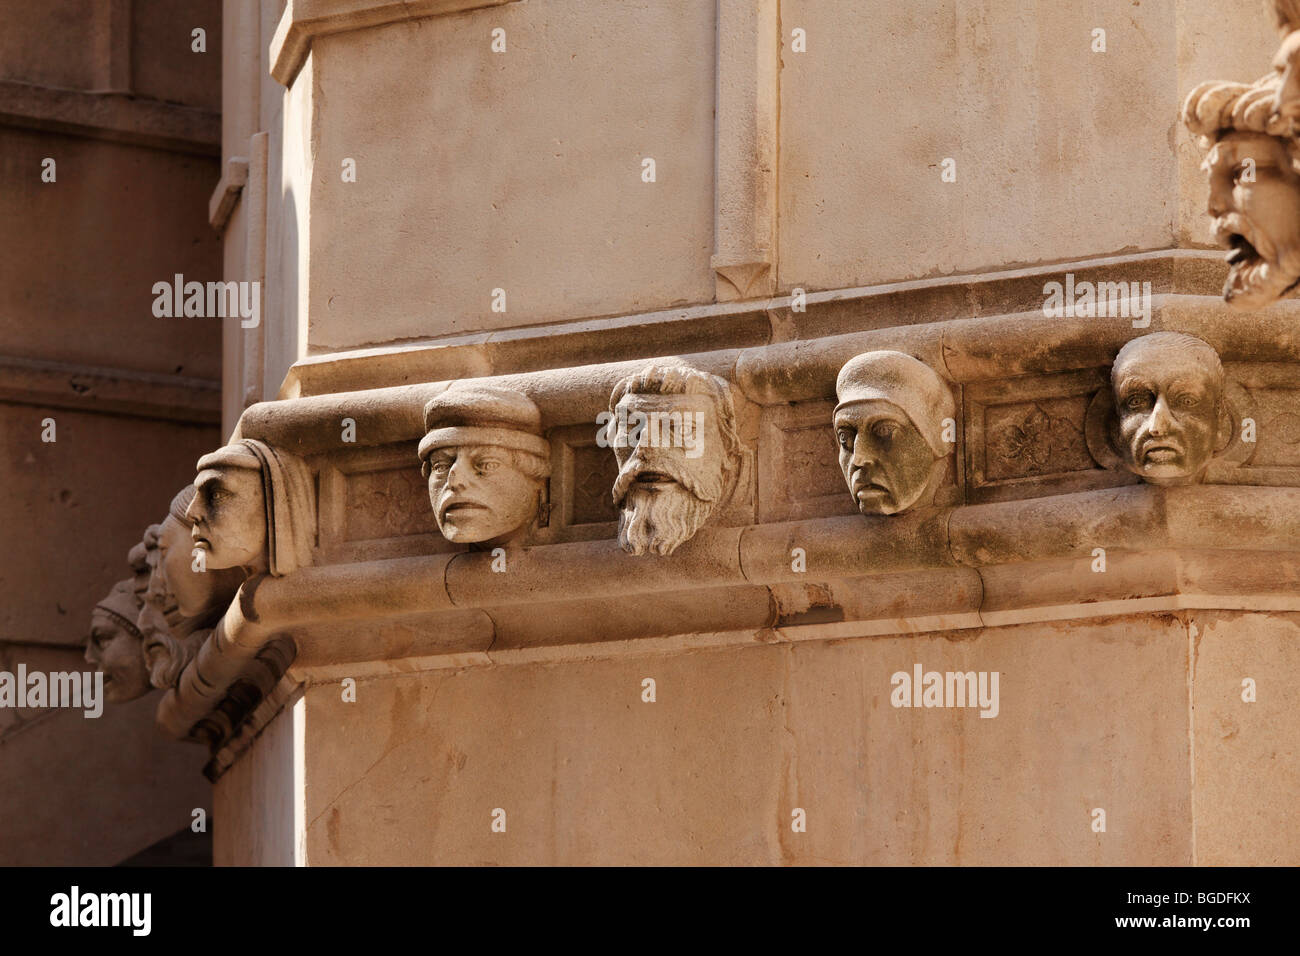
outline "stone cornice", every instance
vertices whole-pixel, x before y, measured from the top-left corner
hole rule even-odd
[[[48,407],[123,414],[140,417],[209,425],[220,424],[220,382],[168,374],[98,367],[6,356],[0,356],[0,401]]]
[[[594,429],[616,383],[645,369],[645,357],[498,374],[473,361],[452,364],[459,379],[430,380],[417,362],[409,384],[284,399],[247,408],[234,434],[298,457],[316,477],[316,537],[311,564],[284,576],[249,580],[158,712],[167,733],[214,743],[217,756],[249,735],[245,725],[271,716],[262,700],[287,673],[292,683],[398,670],[606,653],[604,635],[631,653],[649,641],[679,641],[683,647],[908,633],[1195,607],[1297,607],[1291,583],[1300,579],[1300,455],[1293,449],[1294,385],[1300,384],[1300,305],[1286,302],[1243,321],[1216,296],[1152,291],[1149,323],[1135,329],[1132,317],[1052,317],[1042,314],[1042,283],[1076,267],[1058,265],[986,281],[822,293],[803,315],[770,300],[763,304],[761,342],[686,354],[657,346],[655,355],[729,382],[746,463],[736,498],[679,550],[665,556],[633,557],[620,548],[608,499],[613,457],[599,446]],[[493,567],[495,555],[438,534],[416,456],[429,399],[472,379],[477,387],[526,397],[551,448],[546,519],[508,553],[508,573]],[[880,349],[904,351],[937,374],[956,399],[957,433],[937,509],[880,519],[852,513],[834,457],[830,417],[838,373],[849,359]],[[1102,426],[1109,368],[1124,344],[1160,330],[1196,335],[1225,362],[1232,437],[1208,463],[1203,485],[1170,488],[1148,485],[1107,458]],[[1203,253],[1163,253],[1086,266],[1097,281],[1132,281],[1161,269],[1165,288],[1194,287],[1219,264]],[[900,322],[899,310],[932,314],[935,295],[962,299],[959,319]],[[673,318],[685,326],[755,314],[751,304]],[[1011,301],[1034,310],[987,314],[988,304]],[[354,357],[363,380],[383,351]],[[1269,554],[1241,574],[1240,549]],[[1260,439],[1238,435],[1248,420]],[[1103,573],[1090,566],[1105,551]]]
[[[259,578],[246,583],[218,628],[159,708],[159,725],[178,738],[189,735],[275,638],[292,633],[299,646],[293,674],[333,680],[402,659],[401,670],[420,657],[427,666],[462,666],[468,659],[490,664],[500,653],[580,644],[584,656],[600,653],[577,629],[552,632],[538,606],[584,608],[607,619],[616,609],[654,621],[647,638],[718,633],[701,614],[702,604],[729,604],[727,618],[740,626],[726,642],[837,638],[867,634],[894,634],[1188,607],[1220,607],[1267,606],[1300,609],[1300,597],[1284,586],[1300,574],[1300,488],[1139,485],[1037,499],[976,505],[892,518],[852,516],[703,530],[671,556],[651,559],[630,556],[608,539],[531,547],[511,552],[509,574],[493,571],[493,554],[464,552],[301,569],[286,578]],[[384,621],[415,620],[437,645],[394,645],[382,640]],[[363,619],[378,640],[340,655],[329,631]],[[841,583],[836,600],[805,608],[804,586]],[[925,596],[902,610],[879,599],[910,587]],[[684,589],[711,594],[707,601],[675,603],[664,599]],[[1239,555],[1245,551],[1271,555],[1244,575]],[[806,571],[795,571],[789,557],[795,546],[806,551]],[[1095,572],[1097,548],[1106,551],[1106,570]],[[273,673],[264,690],[268,694],[281,675]]]
[[[319,36],[379,26],[389,23],[460,12],[512,2],[518,0],[288,0],[270,45],[271,75],[284,86],[290,85],[310,51],[313,40]]]
[[[220,156],[221,125],[219,113],[120,93],[71,90],[0,80],[0,125],[48,131],[117,142],[157,149],[214,157]]]
[[[1041,311],[967,318],[825,336],[821,338],[685,355],[687,363],[731,380],[748,400],[764,406],[831,398],[838,368],[854,354],[882,347],[910,352],[958,384],[1109,365],[1119,347],[1135,336],[1163,330],[1179,330],[1198,336],[1215,347],[1224,361],[1300,362],[1300,302],[1292,300],[1258,313],[1246,324],[1215,296],[1153,295],[1151,327],[1135,330],[1129,318],[1048,318]],[[304,455],[337,447],[337,422],[345,416],[357,422],[357,443],[378,445],[415,439],[423,433],[422,405],[451,384],[448,380],[307,397],[253,405],[242,415],[235,437],[258,438]],[[644,363],[632,360],[485,377],[489,381],[524,391],[537,403],[547,424],[591,420],[602,410],[614,383]]]
[[[462,377],[513,374],[548,368],[808,340],[867,330],[887,330],[892,339],[901,327],[935,323],[935,317],[972,318],[1033,312],[1042,308],[1044,283],[1073,272],[1079,281],[1150,281],[1152,294],[1218,297],[1224,270],[1221,250],[1166,249],[983,273],[948,276],[806,293],[806,312],[794,312],[790,296],[691,306],[631,315],[600,317],[308,356],[292,366],[278,397],[292,398]],[[1295,307],[1293,301],[1275,307],[1283,310]]]

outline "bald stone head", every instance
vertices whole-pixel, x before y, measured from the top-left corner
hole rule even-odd
[[[1208,343],[1184,333],[1160,332],[1133,339],[1121,349],[1111,369],[1111,382],[1118,424],[1117,450],[1125,467],[1150,483],[1167,485],[1201,482],[1215,451],[1226,443],[1231,425],[1225,398],[1225,375],[1218,355]]]

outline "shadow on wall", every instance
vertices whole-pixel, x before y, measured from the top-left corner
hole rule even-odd
[[[123,867],[151,867],[155,866],[180,867],[194,867],[213,866],[213,848],[211,832],[196,833],[187,827],[116,864]]]

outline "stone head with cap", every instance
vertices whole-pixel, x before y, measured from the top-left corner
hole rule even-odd
[[[1124,467],[1151,483],[1165,485],[1201,482],[1216,451],[1227,445],[1231,437],[1232,423],[1225,396],[1225,374],[1216,350],[1203,340],[1183,333],[1159,332],[1132,339],[1119,352],[1110,370],[1118,436],[1114,443]]]
[[[911,356],[895,351],[875,351],[857,355],[841,368],[836,385],[838,403],[832,415],[840,466],[857,506],[863,514],[891,515],[932,500],[946,469],[951,444],[944,440],[945,420],[953,420],[956,408],[949,388],[930,367]]]
[[[151,689],[150,676],[142,650],[143,637],[135,622],[143,604],[136,592],[134,579],[127,579],[117,583],[106,597],[95,605],[91,617],[91,628],[86,643],[85,660],[104,674],[104,696],[111,702],[120,703],[140,697]]]
[[[315,498],[309,471],[298,456],[282,452],[258,440],[241,439],[200,458],[194,484],[196,492],[183,517],[190,522],[193,546],[205,552],[207,569],[241,568],[247,574],[266,573],[279,577],[311,562],[311,549],[315,533]]]
[[[436,522],[445,539],[454,543],[501,544],[529,531],[536,522],[550,471],[550,446],[541,433],[541,412],[525,394],[498,386],[469,382],[455,384],[428,402],[424,410],[425,435],[419,444],[419,454]]]

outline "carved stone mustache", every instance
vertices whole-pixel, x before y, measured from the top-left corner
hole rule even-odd
[[[708,500],[701,492],[692,474],[686,470],[678,467],[678,463],[670,456],[656,456],[654,461],[648,461],[639,454],[635,454],[621,467],[613,487],[613,497],[615,502],[621,502],[631,486],[644,474],[655,474],[674,481],[699,498]]]

